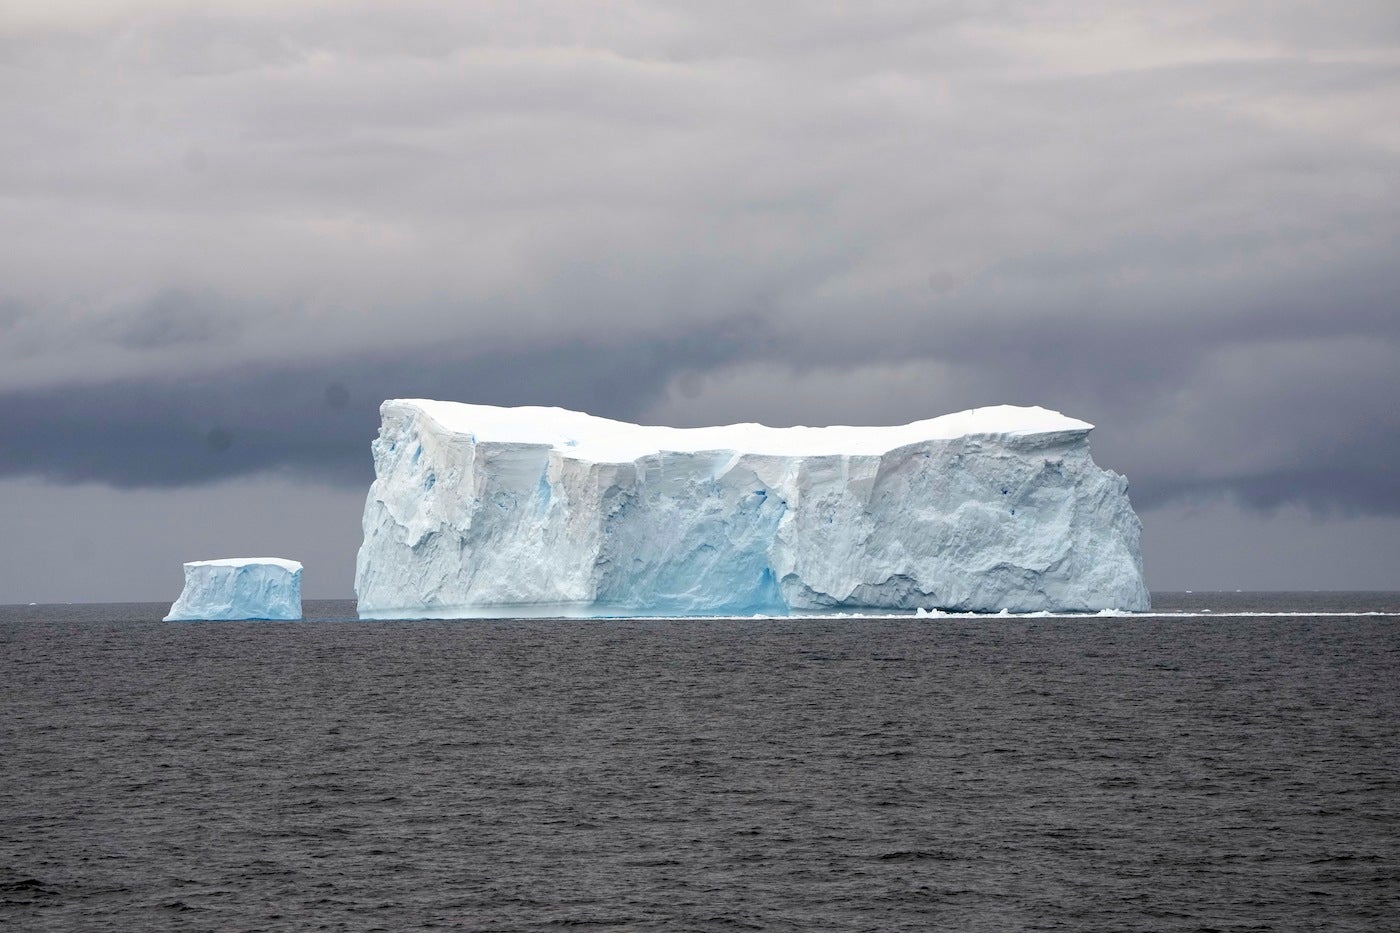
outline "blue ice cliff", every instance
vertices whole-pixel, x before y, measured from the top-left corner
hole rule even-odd
[[[208,620],[296,620],[302,618],[301,599],[302,564],[279,558],[234,558],[184,563],[185,587],[163,621]]]
[[[1148,609],[1139,545],[1140,524],[1128,500],[1126,479],[1092,463],[1087,440],[1092,425],[1044,409],[1003,406],[979,409],[897,427],[770,428],[751,424],[692,429],[636,426],[555,408],[503,408],[424,400],[389,400],[381,406],[382,426],[372,446],[376,475],[366,503],[355,582],[362,618],[768,614],[831,610],[1091,611]]]

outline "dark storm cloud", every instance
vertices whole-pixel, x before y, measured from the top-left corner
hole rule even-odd
[[[419,351],[411,355],[342,359],[320,365],[257,367],[172,380],[125,380],[0,394],[0,426],[7,440],[0,448],[0,476],[36,474],[64,482],[98,481],[121,487],[183,486],[264,471],[288,470],[328,482],[367,484],[371,476],[368,444],[377,433],[379,401],[392,397],[461,398],[487,404],[563,405],[619,418],[636,418],[672,377],[687,369],[710,367],[770,348],[773,342],[756,320],[737,319],[672,339],[608,345],[575,342],[535,348],[482,348]]]
[[[1095,455],[1131,477],[1140,506],[1227,495],[1250,508],[1400,512],[1392,465],[1400,455],[1400,264],[1400,38],[1393,3],[1352,3],[1345,18],[1306,2],[1123,3],[615,4],[223,3],[188,10],[156,0],[52,3],[0,15],[0,192],[11,220],[0,231],[0,474],[160,488],[276,469],[363,483],[380,399],[418,395],[507,404],[558,404],[617,417],[661,420],[885,423],[1000,402],[1051,406],[1099,424]]]
[[[157,350],[227,338],[236,326],[236,322],[213,296],[194,294],[178,289],[163,290],[118,322],[112,330],[113,341],[125,348],[139,350]]]
[[[341,359],[326,364],[244,369],[177,380],[130,380],[0,395],[7,444],[0,448],[0,475],[37,474],[65,482],[98,481],[125,487],[182,486],[264,471],[288,470],[323,481],[363,485],[370,479],[368,445],[377,428],[377,404],[386,397],[439,397],[509,405],[560,405],[625,419],[705,423],[757,416],[776,424],[811,421],[813,413],[855,421],[908,420],[951,409],[1004,402],[1045,405],[1076,413],[1102,425],[1094,444],[1100,461],[1131,476],[1138,507],[1226,495],[1253,509],[1302,503],[1317,511],[1400,514],[1400,488],[1392,466],[1400,456],[1400,356],[1376,341],[1221,341],[1211,360],[1177,355],[1178,345],[1164,338],[1144,358],[1130,349],[1134,334],[1114,331],[1084,340],[1033,327],[1023,340],[1005,339],[978,353],[974,334],[953,336],[946,354],[870,364],[862,374],[815,364],[768,329],[761,317],[749,316],[670,340],[424,351],[408,355]],[[1177,361],[1134,382],[1132,367],[1149,359]],[[705,390],[717,381],[739,383],[736,395],[716,401]],[[1165,406],[1140,397],[1153,391],[1167,397]],[[1134,384],[1120,399],[1112,396],[1115,384]]]

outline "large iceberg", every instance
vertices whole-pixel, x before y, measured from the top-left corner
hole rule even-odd
[[[367,497],[355,584],[361,618],[767,614],[836,610],[1081,611],[1148,609],[1139,546],[1140,524],[1129,503],[1125,478],[1092,463],[1087,440],[1091,425],[1044,409],[998,405],[896,427],[771,428],[753,424],[693,429],[637,426],[554,408],[504,408],[425,400],[389,400],[381,406],[382,426],[372,446],[376,475]]]
[[[303,567],[299,562],[278,558],[232,558],[184,563],[185,587],[163,621],[212,620],[297,620],[301,618],[301,582]]]

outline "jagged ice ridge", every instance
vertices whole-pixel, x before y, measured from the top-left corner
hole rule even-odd
[[[376,477],[367,497],[355,579],[360,614],[364,618],[754,614],[860,609],[998,612],[1141,610],[1149,608],[1139,549],[1140,524],[1128,501],[1126,479],[1093,464],[1086,439],[1092,425],[1043,409],[998,405],[896,427],[771,428],[750,424],[694,429],[636,426],[557,408],[505,408],[426,400],[388,400],[381,406],[382,426],[373,447]]]

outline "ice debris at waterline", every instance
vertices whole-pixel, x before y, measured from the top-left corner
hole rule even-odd
[[[425,400],[388,400],[381,406],[382,426],[372,446],[376,475],[367,498],[355,580],[361,618],[664,615],[781,615],[803,610],[932,608],[987,612],[1142,610],[1149,608],[1139,549],[1140,524],[1128,501],[1126,479],[1093,464],[1086,439],[1092,425],[1037,407],[984,407],[898,427],[773,428],[752,424],[692,429],[637,426],[554,408],[507,408]]]
[[[301,619],[301,582],[303,567],[299,562],[278,558],[232,558],[189,562],[184,564],[185,587],[163,621],[220,620],[296,620]]]

